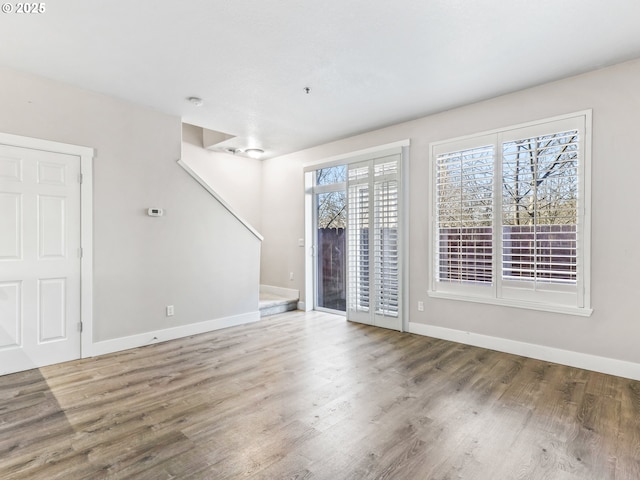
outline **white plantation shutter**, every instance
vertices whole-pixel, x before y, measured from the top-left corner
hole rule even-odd
[[[583,113],[432,145],[431,156],[433,175],[433,278],[431,293],[451,294],[457,298],[491,298],[503,301],[495,303],[589,314],[588,289],[588,222],[585,211],[588,200],[588,164],[585,160],[587,122],[591,114]],[[588,309],[584,313],[564,308]]]
[[[493,266],[493,225],[494,145],[490,144],[451,152],[447,151],[437,155],[436,160],[436,228],[438,236],[436,252],[436,281],[469,285],[489,286],[493,284],[492,272]]]
[[[584,115],[512,129],[499,135],[501,156],[499,168],[502,172],[501,190],[496,201],[501,207],[501,238],[496,240],[499,244],[500,293],[503,298],[570,306],[585,307],[585,191],[585,151],[586,123]]]
[[[390,161],[385,159],[374,162],[374,195],[373,199],[374,207],[374,247],[373,254],[376,315],[398,317],[399,295],[399,208],[398,159],[393,157]]]
[[[347,236],[348,250],[347,293],[347,307],[352,316],[361,312],[368,315],[370,295],[369,246],[369,173],[368,165],[357,164],[349,166],[348,173],[348,225]]]
[[[400,153],[348,165],[348,219],[347,240],[348,244],[347,315],[350,320],[401,330],[400,293],[400,172]]]
[[[503,278],[518,281],[530,281],[536,283],[576,284],[577,275],[577,223],[579,136],[577,129],[538,137],[520,139],[503,143],[503,215],[502,270]]]

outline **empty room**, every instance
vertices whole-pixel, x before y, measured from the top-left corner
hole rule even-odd
[[[35,3],[3,2],[0,22],[0,479],[299,479],[638,480],[640,476],[640,316],[634,301],[640,294],[640,229],[637,175],[640,114],[640,3],[635,0],[454,1],[450,0],[346,1],[256,0],[125,1],[61,0]]]

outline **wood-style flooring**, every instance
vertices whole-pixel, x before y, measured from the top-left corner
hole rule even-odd
[[[266,318],[257,323],[117,353],[0,377],[0,479],[300,479],[469,479],[476,480],[527,479],[573,480],[640,479],[640,382],[435,339],[359,325],[330,314],[293,312]]]

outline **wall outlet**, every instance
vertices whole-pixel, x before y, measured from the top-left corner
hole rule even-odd
[[[289,280],[292,281],[294,280],[294,274],[295,273],[291,272],[289,274]]]
[[[169,305],[167,306],[166,307],[166,316],[169,317],[174,315],[174,307],[173,305]]]
[[[417,306],[418,311],[424,311],[424,302],[422,301],[418,301]]]

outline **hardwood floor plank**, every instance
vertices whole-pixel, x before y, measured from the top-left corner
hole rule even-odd
[[[640,382],[615,377],[455,343],[346,322],[343,317],[317,312],[293,312],[266,318],[255,323],[117,353],[0,377],[0,478],[15,479],[265,479],[468,479],[637,480],[640,476]]]

